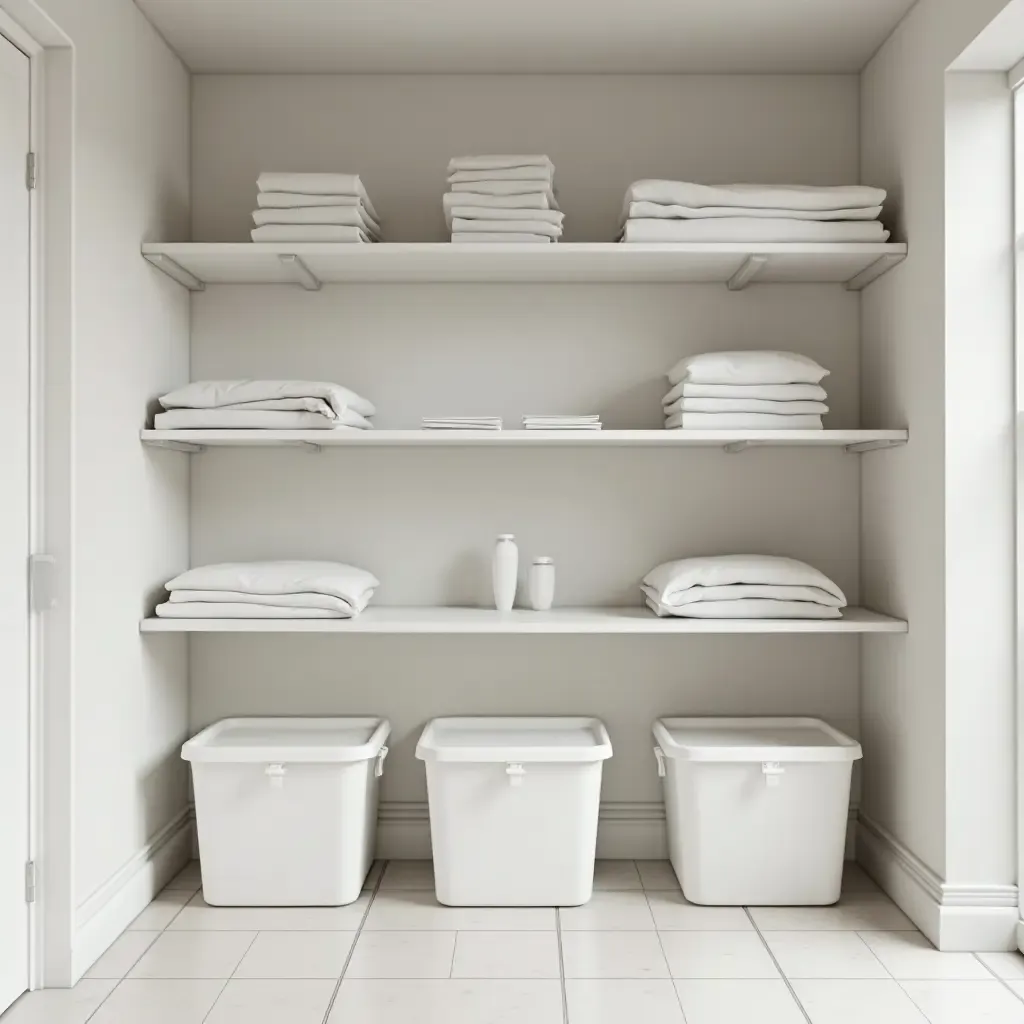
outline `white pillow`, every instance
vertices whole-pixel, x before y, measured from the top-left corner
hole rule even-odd
[[[236,592],[259,595],[275,595],[310,593],[324,594],[339,598],[352,605],[357,605],[368,592],[379,586],[379,581],[369,572],[343,563],[319,561],[265,561],[261,562],[223,563],[193,568],[174,578],[165,585],[168,592],[178,590]]]
[[[341,416],[348,408],[365,417],[373,416],[376,410],[371,402],[343,386],[329,382],[278,380],[212,380],[194,382],[162,396],[159,403],[166,409],[186,408],[195,409],[208,409],[244,403],[291,398],[319,398],[331,405],[337,415]]]
[[[680,591],[674,591],[671,600],[664,602],[668,607],[679,608],[693,604],[733,603],[739,600],[759,599],[792,602],[810,602],[829,607],[841,607],[845,602],[833,594],[818,587],[773,585],[763,584],[736,584],[724,586],[696,586]],[[662,604],[659,592],[644,584],[641,588],[647,597]]]
[[[830,372],[808,357],[798,353],[779,351],[730,351],[706,353],[683,357],[668,373],[668,379],[673,386],[684,381],[690,383],[744,385],[769,384],[817,384]]]

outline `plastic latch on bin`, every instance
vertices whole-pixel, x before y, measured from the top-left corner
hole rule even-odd
[[[280,763],[273,763],[267,765],[265,769],[265,775],[269,778],[272,788],[279,789],[283,787],[284,776],[288,773],[285,765]]]
[[[383,774],[383,770],[384,762],[389,752],[389,748],[386,746],[382,746],[378,753],[375,763],[374,776],[380,778]]]
[[[510,785],[515,786],[520,786],[526,773],[524,766],[520,763],[508,763],[506,766],[506,774],[508,777]]]
[[[665,756],[661,746],[655,746],[653,750],[657,763],[657,773],[659,777],[664,778],[666,775]]]
[[[779,762],[762,762],[762,773],[765,778],[765,782],[767,786],[777,786],[781,776],[785,773],[785,769]]]

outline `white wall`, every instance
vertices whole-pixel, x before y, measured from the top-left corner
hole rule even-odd
[[[833,576],[857,601],[859,459],[837,452],[519,451],[357,451],[221,451],[192,458],[192,564],[228,558],[330,556],[367,566],[381,577],[380,604],[487,603],[493,535],[514,531],[525,556],[555,556],[560,604],[639,604],[638,580],[656,562],[689,554],[753,550],[803,557]],[[852,77],[274,77],[198,76],[193,101],[193,233],[200,240],[247,238],[257,173],[263,169],[343,169],[361,172],[391,240],[441,239],[445,164],[459,152],[542,151],[552,155],[571,240],[611,239],[626,184],[641,176],[839,183],[857,179],[857,83]],[[658,427],[665,371],[681,355],[710,348],[779,347],[803,350],[831,368],[829,426],[859,426],[859,298],[836,286],[756,286],[736,295],[719,286],[629,285],[363,285],[326,287],[318,294],[291,287],[213,287],[192,299],[192,376],[268,376],[339,378],[377,402],[380,427],[416,426],[423,413],[498,413],[514,424],[527,411],[599,411],[608,427]],[[428,718],[443,713],[592,712],[607,719],[616,753],[607,767],[604,801],[645,803],[659,800],[649,728],[660,713],[814,713],[857,733],[859,644],[856,638],[452,638],[264,637],[198,636],[191,643],[191,721],[194,728],[229,713],[382,713],[395,727],[381,796],[397,803],[424,799],[423,769],[413,758],[414,739]]]

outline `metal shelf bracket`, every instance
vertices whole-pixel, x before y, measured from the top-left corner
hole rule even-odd
[[[731,291],[743,290],[753,279],[757,277],[767,264],[769,260],[768,255],[753,254],[748,256],[740,267],[727,282],[727,288]]]
[[[290,271],[295,280],[307,290],[316,291],[321,289],[322,283],[309,269],[299,256],[292,254],[283,254],[278,257],[283,266]]]

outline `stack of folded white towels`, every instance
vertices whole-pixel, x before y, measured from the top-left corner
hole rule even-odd
[[[159,429],[241,429],[294,430],[323,429],[362,430],[373,429],[370,419],[376,412],[373,403],[348,389],[332,382],[272,380],[226,380],[194,382],[162,396],[158,401],[165,410],[154,417],[154,428]]]
[[[621,240],[627,242],[883,242],[890,236],[878,219],[886,193],[883,189],[860,185],[833,187],[739,184],[711,186],[687,182],[647,179],[632,183],[627,192],[622,216]]]
[[[661,617],[780,619],[835,619],[843,617],[841,610],[847,603],[842,590],[824,574],[806,563],[794,559],[762,555],[726,555],[690,558],[660,564],[645,576],[641,586],[648,607]]]
[[[586,415],[524,415],[522,421],[524,429],[529,430],[601,430],[602,426],[599,414],[590,414]]]
[[[167,618],[263,619],[296,619],[354,618],[367,606],[379,582],[370,572],[345,564],[326,561],[268,561],[260,562],[214,564],[189,570],[168,582],[169,600],[155,607],[157,616]]]
[[[564,215],[558,210],[553,187],[554,166],[546,155],[495,155],[454,157],[448,165],[450,191],[443,196],[444,211],[452,242],[556,242],[561,235]]]
[[[826,393],[819,383],[829,372],[810,358],[797,353],[777,351],[731,351],[699,354],[682,358],[666,375],[672,387],[663,399],[666,429],[747,430],[822,429],[822,415],[827,412]]]
[[[256,227],[250,232],[254,242],[361,242],[380,241],[379,219],[358,174],[340,173],[308,173],[264,172],[258,176],[258,209],[252,214]]]

